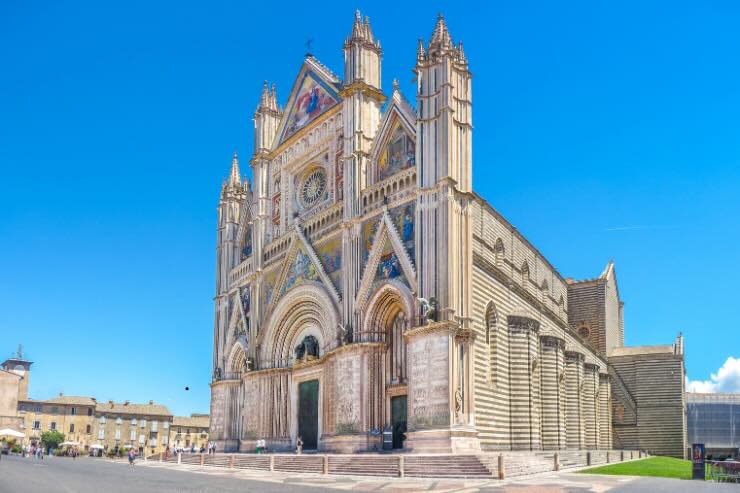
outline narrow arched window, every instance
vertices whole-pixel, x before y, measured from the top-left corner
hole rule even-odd
[[[495,243],[494,247],[495,265],[501,267],[503,263],[505,256],[505,248],[502,239],[498,238]]]
[[[496,385],[496,378],[498,371],[498,361],[497,354],[498,356],[497,318],[497,314],[495,306],[493,302],[490,302],[486,310],[485,320],[486,324],[486,343],[488,347],[489,357],[489,380],[492,385]]]

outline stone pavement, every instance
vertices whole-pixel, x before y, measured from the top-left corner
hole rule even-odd
[[[574,472],[547,473],[501,481],[496,479],[487,480],[473,479],[376,478],[353,476],[326,476],[306,473],[298,474],[230,469],[211,466],[178,465],[150,461],[142,464],[146,467],[172,469],[213,476],[225,476],[281,485],[300,486],[301,491],[317,488],[362,492],[403,493],[418,492],[441,493],[475,493],[479,492],[518,493],[558,493],[565,492],[582,493],[623,492],[650,493],[663,491],[671,493],[709,491],[714,492],[740,492],[736,485],[705,483],[659,478],[640,478],[636,477],[581,474]]]
[[[574,473],[549,473],[535,477],[520,478],[508,481],[480,480],[394,479],[263,472],[151,462],[139,462],[133,469],[124,461],[83,458],[74,461],[68,458],[48,458],[42,461],[33,459],[7,456],[0,461],[0,493],[50,491],[70,493],[241,493],[248,492],[271,493],[313,493],[337,491],[400,493],[422,492],[477,493],[561,493],[653,493],[657,492],[676,493],[710,493],[740,492],[738,485],[709,483],[669,479],[587,475]]]

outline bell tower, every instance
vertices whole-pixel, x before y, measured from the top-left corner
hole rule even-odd
[[[368,17],[363,18],[357,10],[351,32],[344,42],[344,84],[339,94],[342,98],[343,147],[344,209],[343,259],[346,267],[343,283],[343,325],[359,326],[359,319],[355,319],[354,301],[362,273],[360,224],[354,220],[361,215],[361,193],[367,185],[367,177],[369,165],[369,153],[380,124],[381,110],[385,97],[381,91],[381,61],[382,53],[380,42],[374,38]]]
[[[440,320],[460,319],[465,322],[470,315],[471,306],[472,234],[470,215],[472,200],[472,128],[471,75],[462,44],[454,45],[444,19],[440,14],[428,46],[419,40],[415,72],[417,76],[417,143],[416,150],[419,223],[417,244],[421,245],[419,252],[419,285],[420,297],[437,299],[440,309]]]
[[[30,375],[30,368],[33,362],[25,359],[23,352],[23,346],[19,345],[15,354],[3,362],[0,366],[3,370],[17,374],[21,377],[18,390],[18,400],[24,400],[28,398],[28,391]]]
[[[223,365],[226,350],[223,346],[226,336],[228,324],[228,304],[229,274],[231,270],[239,264],[240,260],[238,235],[239,221],[242,206],[247,199],[249,191],[249,185],[246,180],[242,181],[237,153],[234,153],[228,180],[223,183],[221,191],[218,209],[216,289],[215,306],[214,356],[213,365],[213,370],[220,367],[223,371]]]

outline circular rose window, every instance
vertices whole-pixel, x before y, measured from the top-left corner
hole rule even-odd
[[[310,208],[317,204],[323,197],[326,190],[326,172],[322,169],[316,169],[308,174],[303,180],[300,186],[300,201],[305,208]]]

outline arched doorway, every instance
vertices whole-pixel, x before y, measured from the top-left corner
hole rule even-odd
[[[407,427],[407,351],[404,333],[409,326],[412,303],[410,299],[410,295],[394,285],[388,284],[381,288],[370,301],[365,324],[365,330],[377,334],[384,343],[382,354],[382,376],[378,375],[384,384],[382,389],[385,420],[381,427],[392,429],[393,448],[402,449]]]

